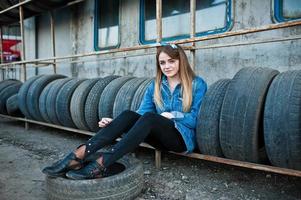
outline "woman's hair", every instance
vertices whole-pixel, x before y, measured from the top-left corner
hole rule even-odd
[[[178,70],[180,80],[181,82],[181,90],[183,102],[183,111],[186,112],[190,111],[190,109],[192,102],[192,82],[195,75],[188,61],[188,59],[184,51],[179,45],[171,44],[172,45],[167,45],[161,46],[157,48],[156,63],[157,67],[155,83],[154,100],[157,105],[161,108],[163,107],[162,103],[161,94],[161,88],[162,76],[163,74],[160,67],[159,60],[159,56],[161,52],[165,53],[173,59],[179,60],[179,72]]]

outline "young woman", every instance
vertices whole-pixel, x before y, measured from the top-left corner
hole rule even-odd
[[[172,44],[162,46],[158,48],[156,57],[157,67],[156,78],[147,89],[142,102],[139,108],[136,112],[132,111],[125,111],[113,120],[110,118],[102,118],[99,125],[102,129],[94,136],[89,139],[86,143],[81,145],[63,159],[55,163],[51,166],[43,169],[43,173],[52,176],[66,175],[69,179],[92,179],[104,176],[105,169],[126,154],[134,150],[141,142],[145,142],[157,148],[164,150],[178,152],[192,152],[196,145],[195,133],[197,116],[202,99],[207,89],[207,86],[203,79],[195,75],[190,66],[186,55],[182,48],[177,45]],[[120,141],[114,145],[110,153],[101,155],[98,159],[89,163],[83,167],[83,163],[86,157],[94,153],[105,146],[112,143],[123,134],[125,133]]]

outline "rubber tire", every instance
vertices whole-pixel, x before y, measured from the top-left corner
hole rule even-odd
[[[70,104],[70,110],[72,119],[77,128],[83,130],[89,130],[88,126],[85,119],[84,110],[86,108],[84,108],[87,97],[91,89],[96,83],[99,79],[100,78],[96,79],[89,79],[84,81],[77,87],[72,96]]]
[[[127,77],[121,77],[116,79],[112,81],[106,86],[101,95],[100,100],[98,106],[98,113],[99,119],[106,117],[112,118],[113,112],[113,108],[115,99],[118,92],[121,87],[128,81],[134,78],[135,77],[131,77],[125,76]]]
[[[262,163],[267,161],[267,158],[264,147],[263,134],[263,117],[264,103],[267,92],[272,80],[279,72],[269,68],[254,68],[248,67],[240,70],[234,77],[229,84],[229,86],[225,95],[221,111],[220,126],[220,140],[222,151],[226,158],[257,163]]]
[[[113,80],[119,77],[120,76],[108,76],[101,79],[93,86],[88,95],[86,101],[84,109],[86,123],[89,128],[90,131],[97,132],[99,129],[98,123],[100,119],[99,120],[98,113],[98,106],[100,99],[100,97],[105,87]]]
[[[196,132],[196,137],[199,150],[203,154],[216,156],[220,157],[224,157],[220,144],[219,133],[219,127],[220,115],[223,102],[226,91],[230,82],[230,79],[221,79],[210,86],[204,97],[198,114]]]
[[[63,86],[59,91],[57,95],[55,107],[56,109],[56,115],[59,121],[62,125],[67,127],[76,128],[76,127],[72,119],[70,109],[70,104],[73,93],[75,90],[85,79],[72,79],[72,80],[63,85]]]
[[[47,113],[47,110],[46,101],[48,97],[48,94],[55,82],[56,81],[53,81],[50,83],[43,89],[41,95],[40,93],[39,102],[39,110],[42,117],[43,121],[50,123],[51,123],[51,122]]]
[[[7,87],[16,83],[22,83],[20,81],[13,79],[7,79],[0,82],[0,92]]]
[[[122,164],[125,168],[125,170],[115,175],[107,177],[97,179],[85,180],[76,180],[76,181],[64,178],[51,178],[46,175],[46,189],[47,199],[54,200],[79,200],[83,199],[88,200],[112,200],[110,199],[119,200],[127,200],[134,199],[139,195],[143,188],[144,183],[143,180],[143,168],[141,163],[137,159],[130,157],[126,156],[117,161],[117,163]]]
[[[117,94],[114,102],[113,111],[113,118],[115,118],[124,111],[126,110],[130,110],[132,101],[133,98],[135,93],[142,82],[143,83],[146,79],[144,78],[135,78],[126,82],[119,90]]]
[[[67,78],[63,79],[58,79],[54,81],[54,85],[51,88],[47,96],[46,102],[46,106],[47,116],[49,117],[50,123],[57,124],[57,125],[61,125],[56,114],[56,101],[57,95],[59,91],[63,86],[63,85],[72,80],[72,78]]]
[[[39,76],[34,76],[29,79],[28,80],[24,82],[20,89],[18,93],[18,102],[19,108],[25,117],[29,119],[32,119],[28,110],[27,105],[26,98],[27,100],[27,94],[30,87],[36,80],[45,75],[37,75]]]
[[[134,95],[132,101],[130,110],[134,111],[138,110],[139,107],[141,103],[143,98],[146,91],[146,90],[152,81],[153,79],[150,79],[152,78],[146,80],[142,83],[141,83]]]
[[[31,84],[30,88],[29,88],[26,101],[29,114],[33,117],[33,119],[40,121],[43,121],[39,108],[39,98],[42,91],[49,83],[57,79],[65,78],[67,76],[56,74],[52,75],[46,75],[42,77],[39,78]]]
[[[18,94],[15,94],[13,95],[7,99],[6,103],[6,107],[8,115],[18,117],[24,117],[24,116],[20,110],[18,104]]]
[[[301,70],[289,71],[279,74],[273,81],[267,95],[264,113],[264,138],[268,157],[272,165],[299,170],[301,170],[301,91]]]
[[[17,82],[7,87],[1,91],[0,92],[0,113],[2,114],[6,114],[6,115],[8,114],[6,106],[6,102],[8,98],[15,94],[17,94],[22,84],[22,83]]]

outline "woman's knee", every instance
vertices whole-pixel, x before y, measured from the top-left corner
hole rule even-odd
[[[145,118],[153,118],[158,117],[158,114],[156,113],[151,112],[147,112],[143,114],[142,117]]]
[[[127,116],[136,115],[140,115],[134,111],[130,110],[126,110],[124,111],[119,115],[122,116]]]
[[[141,120],[145,121],[143,122],[147,122],[151,124],[152,124],[161,117],[160,116],[160,115],[156,113],[148,112],[147,112],[143,114],[141,118]]]

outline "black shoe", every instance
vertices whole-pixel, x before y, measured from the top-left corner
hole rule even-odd
[[[83,160],[76,157],[76,156],[72,151],[71,153],[67,155],[64,159],[58,161],[51,166],[47,167],[46,167],[41,171],[45,174],[49,176],[56,177],[64,175],[67,171],[78,168],[82,166]],[[70,166],[69,166],[72,160],[74,160],[78,162],[78,164]]]
[[[66,177],[77,180],[80,179],[91,179],[104,177],[105,175],[106,168],[102,166],[96,161],[93,161],[89,163],[89,164],[82,168],[78,170],[71,170],[66,173]]]

